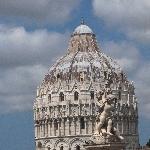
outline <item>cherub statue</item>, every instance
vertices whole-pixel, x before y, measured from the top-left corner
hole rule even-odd
[[[107,135],[109,136],[116,135],[119,139],[123,139],[122,135],[121,137],[119,132],[113,125],[113,113],[112,115],[114,107],[114,106],[116,99],[116,98],[112,93],[110,89],[106,89],[97,93],[97,105],[100,106],[101,110],[98,115],[96,120],[97,120],[96,128],[95,133],[95,135],[99,135],[101,134],[107,136]]]

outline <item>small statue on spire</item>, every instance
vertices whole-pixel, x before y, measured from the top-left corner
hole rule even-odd
[[[85,23],[85,21],[83,17],[81,17],[81,24],[84,25]]]

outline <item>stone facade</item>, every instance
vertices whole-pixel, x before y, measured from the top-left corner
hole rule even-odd
[[[109,57],[102,53],[100,48],[98,46],[95,35],[87,25],[82,24],[76,28],[71,37],[68,48],[67,54],[60,58],[49,70],[40,86],[37,89],[37,95],[33,107],[34,111],[35,131],[35,136],[36,150],[49,150],[53,149],[60,150],[82,150],[85,142],[89,141],[94,131],[96,116],[99,110],[96,103],[96,96],[97,92],[103,89],[105,85],[109,84],[110,85],[114,95],[117,96],[116,107],[115,105],[117,111],[114,112],[115,124],[116,127],[121,133],[127,143],[127,150],[133,150],[137,149],[139,145],[138,126],[138,115],[137,100],[134,91],[134,86],[132,82],[128,81],[126,76],[117,63]]]

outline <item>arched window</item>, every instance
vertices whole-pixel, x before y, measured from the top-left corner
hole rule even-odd
[[[38,148],[42,148],[42,143],[40,142],[38,142]]]
[[[50,150],[52,148],[48,147],[47,150]]]
[[[58,122],[56,121],[55,120],[54,125],[55,130],[58,130]]]
[[[51,102],[51,94],[49,94],[48,97],[48,101]]]
[[[94,91],[91,91],[90,93],[91,99],[94,99]]]
[[[107,73],[108,72],[104,71],[104,78],[107,79]]]
[[[62,101],[64,101],[64,96],[63,92],[60,92],[59,96],[59,100]]]
[[[80,120],[80,127],[81,129],[85,129],[85,124],[84,117],[81,117]]]
[[[121,75],[121,79],[123,82],[124,78],[124,75],[122,71]]]
[[[80,77],[79,75],[80,79],[80,82],[83,82],[84,80],[84,72],[80,72]]]
[[[57,74],[57,79],[60,79],[60,74]]]
[[[61,145],[60,150],[63,150],[63,146],[62,147]]]
[[[76,147],[76,150],[80,150],[80,146],[78,144]]]
[[[121,91],[119,91],[118,94],[118,99],[121,100]]]
[[[122,88],[123,87],[119,86],[118,91],[118,99],[121,100],[121,92]]]
[[[76,90],[74,93],[74,100],[78,100],[79,96],[79,94]]]

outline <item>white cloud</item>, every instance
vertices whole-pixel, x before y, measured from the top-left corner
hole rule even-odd
[[[150,28],[148,29],[143,29],[145,28],[141,29],[128,29],[126,33],[130,39],[134,39],[139,42],[141,43],[141,42],[145,44],[149,44],[150,42]]]
[[[148,37],[150,30],[150,1],[148,0],[108,0],[110,1],[102,0],[94,0],[93,3],[93,8],[95,15],[101,19],[110,27],[117,27],[117,31],[119,29],[125,33],[123,34],[125,34],[131,38],[143,42],[149,42],[149,35]]]
[[[35,97],[36,89],[37,85],[41,82],[43,77],[46,72],[47,68],[41,65],[35,65],[33,66],[22,66],[10,69],[3,72],[1,72],[0,85],[0,100],[1,104],[0,109],[0,113],[5,113],[14,111],[18,111],[31,110],[33,101]]]
[[[123,41],[119,43],[117,43],[113,41],[107,41],[109,42],[105,42],[102,46],[104,50],[104,52],[113,58],[115,58],[118,63],[122,68],[124,70],[127,72],[129,73],[127,74],[133,74],[131,73],[135,72],[135,70],[139,64],[139,62],[140,56],[139,51],[135,46],[131,44],[126,42],[127,41]]]
[[[80,1],[80,0],[39,0],[0,0],[0,16],[7,18],[8,17],[13,18],[13,21],[17,19],[24,19],[32,21],[34,20],[37,24],[37,21],[41,23],[61,23],[67,20],[71,16],[72,12],[78,5]]]
[[[53,57],[54,56],[59,53],[62,54],[64,53],[64,50],[67,44],[66,42],[68,38],[68,33],[61,34],[56,32],[49,32],[46,30],[39,29],[31,32],[26,31],[23,27],[7,27],[3,25],[0,25],[0,54],[1,52],[0,59],[0,65],[5,68],[10,67],[21,65],[26,65],[37,64],[42,63],[42,64],[50,62]]]
[[[40,82],[44,76],[46,71],[48,71],[48,66],[52,63],[56,56],[59,56],[65,53],[68,37],[68,33],[63,34],[54,32],[49,32],[43,29],[30,32],[26,31],[24,27],[11,27],[0,25],[0,73],[1,71],[0,78],[0,113],[6,112],[27,110],[32,108],[32,103],[35,97],[36,90],[36,86],[40,84]]]

